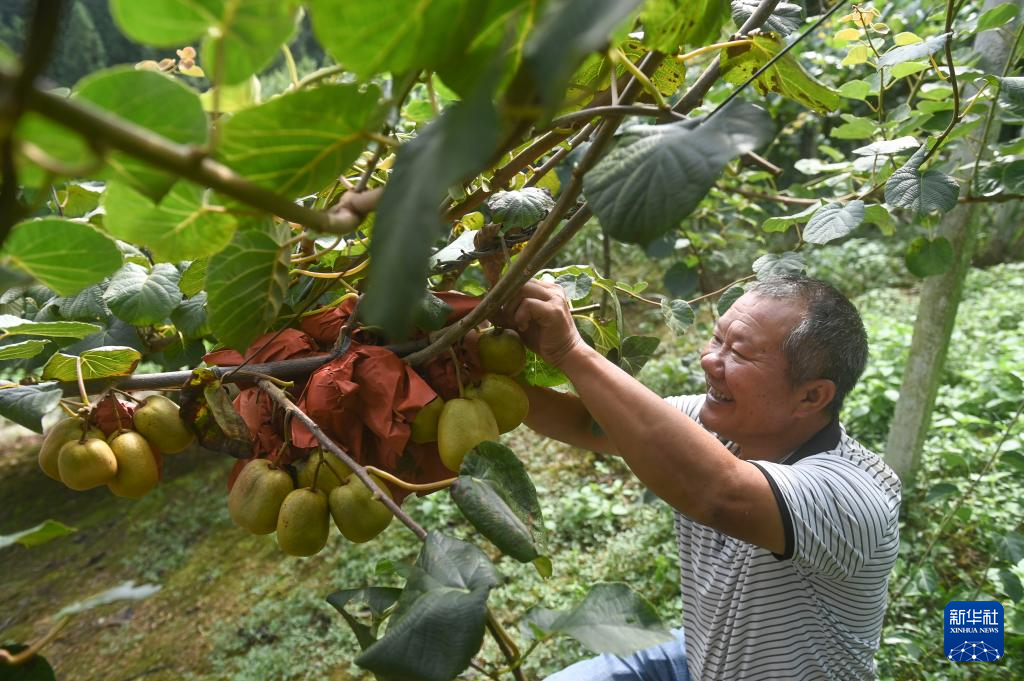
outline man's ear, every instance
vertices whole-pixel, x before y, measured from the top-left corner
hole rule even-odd
[[[828,379],[817,379],[805,383],[801,388],[801,398],[797,408],[798,415],[809,416],[826,409],[834,399],[836,392],[836,387],[834,382]]]

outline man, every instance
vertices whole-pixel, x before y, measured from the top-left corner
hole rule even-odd
[[[732,679],[872,679],[886,601],[888,575],[897,555],[900,481],[882,460],[844,433],[837,419],[842,402],[863,371],[867,356],[866,333],[853,304],[828,284],[804,277],[786,276],[757,283],[720,318],[700,358],[707,382],[707,394],[662,399],[585,344],[576,329],[560,286],[533,280],[505,310],[527,345],[570,378],[579,396],[530,387],[529,427],[575,446],[620,455],[643,483],[677,511],[685,640],[654,647],[624,659],[606,655],[573,665],[550,678],[560,681],[615,679]],[[591,418],[604,434],[594,435]]]

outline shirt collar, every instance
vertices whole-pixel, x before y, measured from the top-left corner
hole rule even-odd
[[[832,450],[838,446],[841,436],[841,431],[838,419],[833,418],[828,424],[803,444],[779,462],[785,465],[791,465],[807,457]]]

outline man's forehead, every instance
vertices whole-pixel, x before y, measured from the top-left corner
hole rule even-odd
[[[779,330],[787,333],[804,318],[805,307],[798,301],[770,296],[761,295],[756,292],[748,292],[735,301],[731,307],[717,321],[715,325],[716,329],[732,327],[732,322],[737,320],[742,322],[737,332],[751,325]]]

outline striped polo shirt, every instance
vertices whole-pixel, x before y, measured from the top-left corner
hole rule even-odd
[[[887,598],[888,576],[898,554],[898,514],[902,489],[898,477],[878,456],[853,440],[836,420],[780,462],[750,461],[765,474],[781,509],[785,535],[785,552],[780,555],[721,533],[677,513],[676,530],[680,554],[687,663],[692,680],[858,680],[875,678],[874,654],[878,648]],[[671,397],[668,402],[698,422],[704,395]],[[723,442],[735,454],[738,449],[733,443]]]

